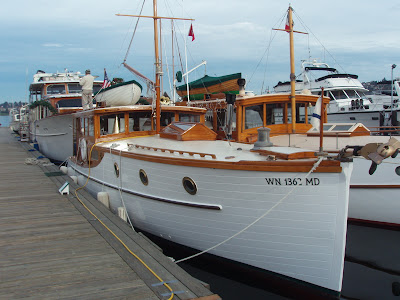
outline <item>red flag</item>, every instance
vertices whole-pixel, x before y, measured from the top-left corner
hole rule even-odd
[[[196,40],[195,39],[195,36],[193,30],[192,23],[191,25],[188,36],[191,36],[192,37],[192,41]]]
[[[287,16],[287,20],[285,26],[285,31],[289,32],[290,30],[289,17],[289,13]]]

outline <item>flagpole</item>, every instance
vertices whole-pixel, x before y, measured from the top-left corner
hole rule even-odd
[[[153,0],[153,4],[154,26],[154,32],[155,58],[155,62],[156,76],[155,81],[156,103],[156,133],[157,135],[160,131],[160,76],[161,70],[159,62],[159,47],[158,43],[159,39],[158,37],[157,10],[157,0]]]
[[[288,14],[289,29],[290,51],[290,73],[291,95],[290,94],[291,101],[291,105],[292,125],[292,133],[296,133],[296,110],[295,89],[295,73],[294,52],[293,30],[292,8],[291,5],[290,7],[289,5]]]
[[[293,33],[297,33],[308,34],[304,32],[294,31],[293,28],[293,20],[292,13],[293,9],[289,4],[289,7],[287,17],[287,24],[285,25],[285,29],[274,29],[272,30],[285,31],[289,33],[290,55],[290,78],[291,92],[289,97],[290,97],[291,106],[292,126],[292,133],[296,133],[296,111],[295,88],[295,71],[294,52],[294,48]]]
[[[324,117],[325,113],[324,112],[324,106],[323,102],[324,92],[324,87],[321,87],[321,105],[320,122],[320,144],[319,153],[323,153],[323,126],[325,118]]]
[[[189,76],[187,75],[186,83],[187,89],[187,105],[190,106],[189,91]],[[188,71],[187,56],[187,36],[185,39],[185,64],[186,72]],[[184,32],[186,32],[185,27],[184,25]]]

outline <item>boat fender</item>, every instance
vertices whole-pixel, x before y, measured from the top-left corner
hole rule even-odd
[[[77,183],[78,185],[78,177],[73,175],[70,176],[70,177],[76,185]]]
[[[68,167],[68,172],[66,173],[70,176],[74,175],[75,173],[75,171],[71,168],[73,167]]]
[[[127,213],[125,208],[123,207],[118,207],[118,216],[123,220],[126,222],[127,222]]]
[[[81,159],[84,161],[88,160],[87,159],[87,144],[85,139],[83,137],[80,142],[81,155]]]
[[[79,175],[77,179],[77,181],[78,185],[83,186],[84,186],[86,182],[86,178],[82,175]]]
[[[106,192],[98,192],[97,195],[97,200],[107,207],[108,208],[110,208],[109,194]]]
[[[68,172],[68,167],[64,166],[62,166],[61,165],[60,170],[63,174],[67,174]]]

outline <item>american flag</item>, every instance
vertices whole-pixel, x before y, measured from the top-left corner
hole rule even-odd
[[[104,79],[102,87],[102,89],[104,89],[110,86],[111,84],[111,83],[108,78],[106,71],[106,69],[104,69]]]

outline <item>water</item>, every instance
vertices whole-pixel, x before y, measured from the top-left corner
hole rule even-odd
[[[374,300],[387,299],[396,299],[400,300],[400,296],[395,296],[392,290],[394,283],[396,289],[398,283],[398,290],[400,295],[400,231],[380,228],[349,224],[347,233],[346,256],[344,270],[342,293],[341,299],[345,300],[349,299],[353,300],[358,299]],[[239,278],[245,279],[245,274],[223,274],[222,267],[211,265],[198,259],[178,264],[194,277],[199,279],[209,284],[212,291],[220,296],[224,299],[234,300],[239,299],[250,299],[254,300],[263,299],[281,300],[285,299],[289,299],[272,292],[259,287],[255,287],[244,283]],[[162,245],[161,246],[167,256],[180,257],[182,254],[176,252],[176,248],[170,249]]]
[[[0,121],[1,127],[9,127],[9,123],[10,119],[9,115],[0,115]]]

